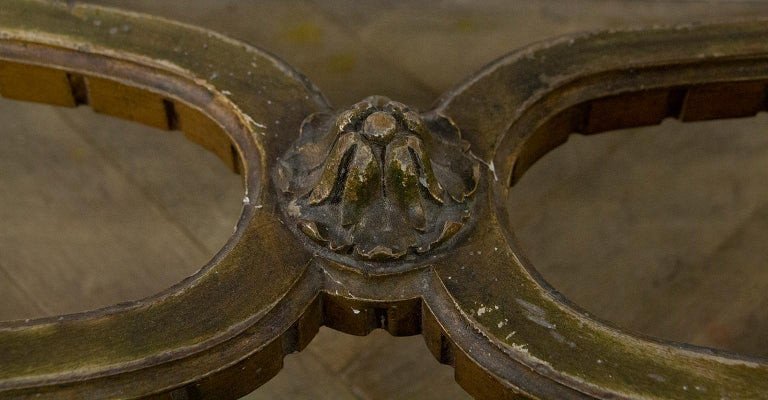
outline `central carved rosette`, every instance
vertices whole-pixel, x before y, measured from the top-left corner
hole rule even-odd
[[[283,207],[302,232],[317,242],[339,253],[350,253],[363,259],[378,260],[397,259],[407,255],[425,253],[454,237],[466,223],[470,213],[470,198],[477,188],[480,172],[478,163],[468,155],[468,143],[461,139],[458,128],[446,117],[436,114],[420,115],[402,104],[380,96],[372,96],[339,114],[319,113],[309,116],[302,125],[299,138],[280,160],[275,179],[284,196]]]

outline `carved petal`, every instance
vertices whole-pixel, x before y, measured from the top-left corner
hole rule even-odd
[[[337,132],[341,132],[350,131],[354,130],[355,126],[359,121],[359,113],[355,110],[346,110],[341,113],[338,117],[335,124],[335,128]]]
[[[409,248],[417,243],[417,237],[414,230],[400,228],[407,224],[406,217],[387,197],[381,197],[368,208],[364,219],[354,228],[354,241],[356,245],[356,252],[360,257],[371,260],[382,260],[399,258],[406,254]]]
[[[341,184],[341,182],[337,182],[337,178],[340,174],[342,168],[346,168],[346,164],[352,156],[354,151],[354,146],[359,140],[359,135],[356,133],[347,133],[340,136],[324,163],[325,167],[318,182],[313,185],[309,185],[309,187],[314,187],[311,192],[309,200],[309,204],[316,205],[328,199],[333,192],[337,184]]]
[[[327,239],[323,235],[315,222],[311,221],[299,221],[298,224],[299,228],[309,237],[313,240],[317,242],[327,242]]]
[[[480,168],[479,164],[467,158],[461,158],[455,157],[448,160],[451,163],[447,165],[434,163],[433,165],[435,174],[439,177],[440,181],[443,183],[451,198],[460,203],[465,201],[467,197],[471,196],[476,189],[480,178]]]
[[[461,143],[462,150],[466,151],[469,147],[469,143],[461,139],[460,131],[458,127],[450,118],[438,113],[430,113],[432,114],[425,115],[422,120],[428,129],[436,134],[438,138],[446,142],[453,143]]]
[[[426,189],[433,199],[442,204],[443,202],[443,194],[444,190],[434,173],[429,155],[426,152],[424,148],[423,143],[417,136],[409,135],[404,137],[408,147],[412,150],[415,156],[415,160],[419,168],[420,172],[419,183]]]
[[[435,240],[428,244],[418,248],[417,251],[419,253],[423,253],[428,251],[433,248],[438,246],[451,238],[456,235],[463,225],[462,223],[454,221],[446,221],[443,225],[439,235]]]
[[[402,113],[403,117],[406,127],[412,132],[420,134],[424,134],[425,128],[420,117],[418,113],[409,110],[409,111]]]
[[[278,159],[278,164],[276,177],[276,181],[279,190],[283,192],[287,192],[291,190],[291,183],[294,181],[293,170],[291,165],[287,163],[282,159]]]
[[[402,114],[410,110],[410,108],[406,105],[400,102],[390,100],[386,104],[384,108],[390,112],[392,112]]]
[[[326,113],[314,113],[302,123],[300,137],[291,157],[299,157],[293,163],[301,166],[307,170],[313,170],[321,165],[336,139],[336,133],[328,131],[333,121],[334,115]]]
[[[341,217],[342,225],[347,226],[358,222],[364,209],[374,200],[381,196],[381,172],[372,149],[367,143],[360,141],[355,144],[354,153],[351,159],[346,167],[343,190],[341,200]]]
[[[396,259],[401,257],[407,253],[407,249],[400,249],[396,250],[386,246],[378,245],[370,249],[368,249],[361,247],[357,247],[357,254],[365,259],[377,261]]]
[[[388,196],[392,197],[408,215],[410,225],[414,228],[422,231],[426,229],[426,220],[419,187],[419,169],[405,139],[400,139],[390,144],[385,158],[385,190]]]
[[[363,101],[357,104],[364,104],[367,106],[366,110],[374,108],[378,109],[382,109],[386,107],[390,103],[394,103],[388,98],[384,96],[377,95],[373,95],[368,97]]]

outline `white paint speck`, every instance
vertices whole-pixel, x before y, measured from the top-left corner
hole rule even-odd
[[[560,343],[566,344],[567,345],[572,348],[576,348],[577,347],[575,343],[574,342],[567,339],[562,335],[556,331],[554,330],[550,330],[550,335],[556,340]]]
[[[265,132],[263,130],[267,128],[267,126],[261,123],[254,121],[249,115],[245,114],[244,117],[248,123],[255,126],[259,128],[261,128],[261,130],[255,130],[254,134],[258,134],[262,136],[266,136]],[[255,140],[256,136],[254,136]]]
[[[524,308],[526,312],[526,318],[531,321],[535,323],[548,329],[556,329],[556,325],[550,322],[546,318],[546,312],[540,307],[524,300],[520,299],[516,299],[516,302]]]
[[[514,344],[510,344],[510,346],[517,350],[521,352],[528,353],[527,344],[516,344],[512,343]]]
[[[359,314],[361,311],[357,309],[355,309],[353,308],[352,310],[354,314]]]
[[[297,217],[300,215],[301,211],[300,207],[296,204],[296,200],[295,199],[290,202],[286,208],[287,213],[291,216],[293,217]]]
[[[542,316],[546,315],[546,312],[540,307],[524,300],[517,298],[519,299],[514,300],[528,312],[528,313],[540,316]]]
[[[495,166],[492,160],[488,165],[489,170],[493,173],[494,179],[494,181],[498,181],[498,177],[495,170]]]
[[[542,317],[540,317],[532,315],[527,315],[527,319],[537,324],[548,329],[556,329],[557,327],[556,325],[550,322]]]

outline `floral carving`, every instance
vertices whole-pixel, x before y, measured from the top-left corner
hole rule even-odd
[[[398,259],[410,253],[425,253],[452,238],[461,230],[469,217],[471,198],[479,183],[479,164],[468,155],[468,143],[462,140],[458,129],[448,117],[432,114],[422,116],[402,104],[380,96],[372,96],[337,115],[326,113],[313,114],[303,122],[299,138],[280,160],[275,180],[284,196],[284,207],[301,231],[315,241],[339,253],[351,253],[360,258],[374,260]]]

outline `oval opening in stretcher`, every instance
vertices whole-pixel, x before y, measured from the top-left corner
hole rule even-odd
[[[590,314],[628,330],[666,339],[762,357],[768,356],[765,338],[768,322],[764,309],[768,301],[768,271],[765,267],[768,257],[768,155],[767,116],[762,112],[754,118],[688,123],[667,119],[657,127],[632,128],[593,136],[570,135],[568,142],[545,155],[514,183],[507,200],[510,225],[532,264],[553,287]],[[699,108],[713,108],[702,102]],[[748,90],[743,97],[753,97]]]
[[[198,271],[227,241],[241,211],[243,198],[242,178],[231,171],[240,172],[239,155],[221,127],[193,106],[115,81],[80,75],[61,70],[3,61],[0,66],[0,110],[4,123],[0,133],[0,218],[3,222],[0,231],[0,320],[35,318],[83,311],[143,298],[167,288]],[[179,129],[185,134],[162,131]],[[10,99],[48,103],[35,104]],[[82,103],[90,106],[69,109]]]

